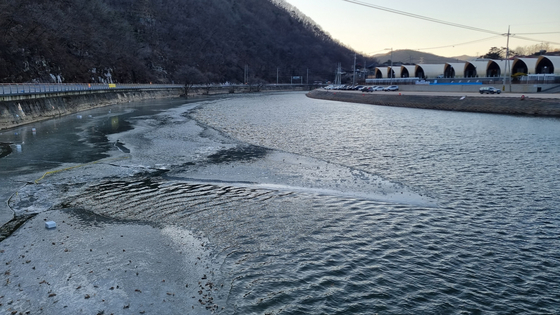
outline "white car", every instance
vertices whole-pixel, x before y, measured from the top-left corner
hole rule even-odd
[[[375,86],[371,89],[374,91],[383,91],[384,89],[383,87],[379,86]]]
[[[392,86],[389,86],[383,89],[385,91],[397,91],[399,90],[398,86],[394,85],[390,85]]]
[[[500,94],[501,92],[501,90],[493,87],[483,87],[479,89],[479,93],[482,94]]]

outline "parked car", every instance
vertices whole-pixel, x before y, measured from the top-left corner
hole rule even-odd
[[[387,91],[397,91],[399,90],[398,86],[394,85],[393,85],[386,87],[382,90]]]
[[[372,86],[372,91],[383,91],[384,89],[383,87],[379,86],[374,86],[373,88]]]
[[[501,92],[501,90],[493,87],[483,87],[479,89],[479,93],[482,94],[500,94]]]

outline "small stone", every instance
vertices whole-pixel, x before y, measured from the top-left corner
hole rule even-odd
[[[52,221],[49,221],[45,222],[45,228],[50,229],[52,229],[56,228],[56,222]]]

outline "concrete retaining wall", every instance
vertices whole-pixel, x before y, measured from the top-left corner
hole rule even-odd
[[[161,89],[159,90],[122,90],[100,91],[79,91],[68,93],[59,93],[40,95],[20,95],[9,100],[0,102],[0,130],[15,127],[15,126],[66,115],[90,109],[119,103],[149,99],[173,97],[178,97],[185,91],[181,89]]]
[[[354,93],[334,92],[323,90],[314,90],[306,94],[308,97],[318,99],[389,106],[444,110],[474,112],[507,114],[549,116],[560,116],[560,99],[540,99],[535,95],[525,99],[510,97],[480,97],[468,96],[463,99],[456,96],[438,96],[436,92],[432,95],[413,95],[385,94],[372,94]]]

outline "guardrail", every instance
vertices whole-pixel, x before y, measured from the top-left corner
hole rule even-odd
[[[183,85],[173,84],[98,84],[76,83],[61,84],[27,83],[0,83],[0,95],[34,94],[45,93],[70,92],[73,91],[85,91],[123,89],[151,89],[174,88],[183,88]]]

